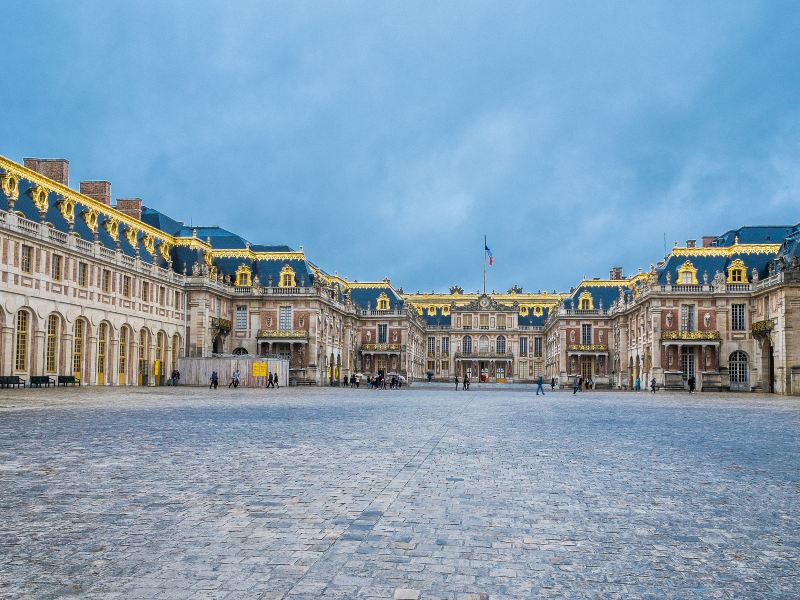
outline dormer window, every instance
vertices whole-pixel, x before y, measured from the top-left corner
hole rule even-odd
[[[587,291],[583,291],[579,297],[579,301],[578,305],[580,310],[593,310],[593,300],[592,295]]]
[[[296,287],[296,282],[295,271],[290,265],[286,264],[281,270],[279,276],[279,287]]]
[[[383,291],[378,298],[377,301],[376,309],[380,311],[386,311],[390,310],[390,301],[388,296]],[[435,313],[435,307],[434,310],[434,315]]]
[[[698,285],[697,274],[697,270],[689,260],[686,260],[678,269],[678,281],[680,285]]]
[[[735,259],[728,268],[728,283],[748,283],[746,266],[741,259]]]
[[[250,287],[252,279],[251,278],[252,273],[250,268],[245,265],[241,265],[241,266],[237,268],[235,276],[235,285],[241,287]]]

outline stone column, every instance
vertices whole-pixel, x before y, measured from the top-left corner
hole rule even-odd
[[[0,339],[0,343],[2,346],[0,353],[2,357],[2,364],[0,364],[0,374],[7,375],[13,372],[14,363],[13,340],[13,334],[14,330],[13,326],[3,326]]]
[[[98,340],[97,335],[92,336],[85,336],[84,357],[84,373],[82,373],[82,383],[89,385],[97,385],[96,362],[96,352]]]
[[[111,339],[111,333],[109,329],[109,338],[107,346],[107,357],[106,355],[107,370],[106,383],[109,385],[117,385],[119,382],[119,366],[118,361],[119,353],[119,331],[117,336]]]

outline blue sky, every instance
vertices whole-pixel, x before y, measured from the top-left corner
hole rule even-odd
[[[495,255],[489,288],[567,289],[583,275],[604,277],[614,264],[632,273],[663,256],[663,245],[750,224],[800,222],[800,10],[794,2],[246,2],[29,2],[4,5],[3,84],[0,88],[0,153],[18,161],[24,156],[69,158],[73,188],[82,179],[110,179],[114,197],[136,197],[178,219],[227,227],[258,243],[303,244],[308,255],[324,268],[354,279],[390,278],[407,291],[445,290],[456,282],[471,291],[481,286],[483,234]]]

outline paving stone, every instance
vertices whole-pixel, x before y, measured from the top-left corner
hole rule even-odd
[[[793,398],[727,394],[554,393],[539,401],[527,386],[497,386],[466,393],[435,385],[417,385],[402,391],[331,389],[209,390],[197,388],[0,390],[0,598],[81,596],[89,598],[392,598],[405,589],[414,599],[482,600],[508,598],[797,598],[800,593],[800,404]]]

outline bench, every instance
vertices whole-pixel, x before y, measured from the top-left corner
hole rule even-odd
[[[25,387],[25,380],[18,376],[14,375],[12,376],[0,376],[0,388],[7,387],[9,388],[13,386],[21,387]]]
[[[79,380],[73,375],[58,375],[58,385],[64,385],[66,388],[66,385],[73,385],[79,384]]]
[[[48,376],[30,376],[30,387],[40,387],[43,385],[48,388],[51,384],[55,386],[56,384],[55,380]]]

